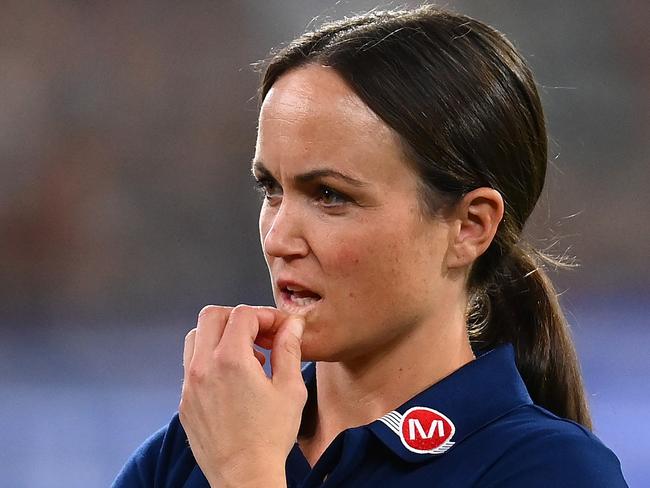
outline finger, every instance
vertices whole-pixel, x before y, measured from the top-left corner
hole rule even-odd
[[[288,318],[283,324],[281,328],[276,335],[271,353],[272,377],[274,384],[282,384],[286,385],[296,381],[301,384],[303,384],[301,372],[301,342],[305,324],[304,317],[295,315]]]
[[[256,345],[268,350],[272,349],[273,340],[280,326],[290,315],[273,307],[253,307],[261,312],[258,314],[259,328],[257,336],[254,341]]]
[[[194,352],[194,356],[198,358],[209,358],[213,353],[220,341],[229,316],[233,308],[213,305],[208,305],[201,310],[198,316]]]
[[[183,355],[184,381],[187,382],[188,378],[190,363],[191,363],[194,352],[196,336],[197,329],[195,328],[188,332],[185,338],[184,344]]]
[[[230,357],[238,361],[242,361],[252,358],[254,349],[253,346],[260,327],[260,316],[268,315],[270,313],[265,310],[258,310],[253,307],[245,305],[238,305],[231,312],[225,327],[222,338],[217,349],[218,352],[221,357]]]
[[[290,315],[285,312],[281,311],[275,307],[263,306],[250,307],[258,311],[259,330],[255,342],[270,339],[269,347],[278,329],[281,325]]]
[[[238,354],[242,354],[251,351],[256,340],[261,332],[266,337],[272,337],[286,315],[278,310],[271,307],[255,307],[244,305],[239,305],[232,310],[229,317],[219,346],[224,354],[229,351]]]

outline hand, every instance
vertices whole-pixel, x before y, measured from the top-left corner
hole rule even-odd
[[[234,308],[213,306],[205,307],[199,314],[197,327],[186,335],[183,359],[184,377],[179,415],[195,458],[211,485],[221,487],[286,486],[285,467],[286,458],[296,439],[307,394],[300,370],[300,344],[305,320],[298,316],[290,316],[271,307],[254,307],[241,305]],[[271,379],[265,375],[259,355],[253,346],[256,341],[263,345],[272,344],[271,359],[273,374]]]

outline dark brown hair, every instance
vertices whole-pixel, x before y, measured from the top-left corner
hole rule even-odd
[[[468,330],[474,349],[488,349],[502,343],[513,343],[517,365],[534,402],[561,416],[591,427],[591,423],[576,355],[555,290],[541,266],[545,255],[525,245],[520,238],[524,225],[542,192],[547,164],[547,140],[543,111],[530,69],[509,41],[498,31],[474,19],[428,6],[408,11],[375,12],[330,23],[297,39],[275,55],[266,68],[261,87],[262,101],[276,80],[289,70],[311,63],[332,67],[378,116],[397,133],[408,157],[421,177],[423,202],[428,211],[435,213],[461,199],[467,192],[480,187],[491,187],[500,192],[505,202],[504,217],[489,248],[473,265],[469,277]]]

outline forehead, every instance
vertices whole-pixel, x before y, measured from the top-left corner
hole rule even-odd
[[[268,93],[261,108],[256,158],[264,161],[266,165],[299,163],[303,165],[329,163],[335,163],[362,174],[373,171],[395,172],[408,170],[396,135],[354,92],[332,68],[311,65],[290,71],[279,78]]]
[[[329,67],[313,65],[309,65],[291,70],[280,77],[269,90],[262,106],[261,117],[291,116],[306,121],[315,118],[347,118],[352,115],[355,122],[366,124],[381,123],[379,119],[363,102],[337,73],[333,68]]]

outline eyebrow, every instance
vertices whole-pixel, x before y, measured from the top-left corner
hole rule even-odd
[[[309,183],[320,178],[331,177],[345,182],[356,187],[364,187],[368,184],[364,182],[338,171],[330,168],[317,168],[304,173],[294,176],[294,181],[300,184],[304,184]],[[261,161],[252,161],[252,170],[253,174],[258,174],[264,177],[269,177],[275,179],[269,170],[264,165]]]

